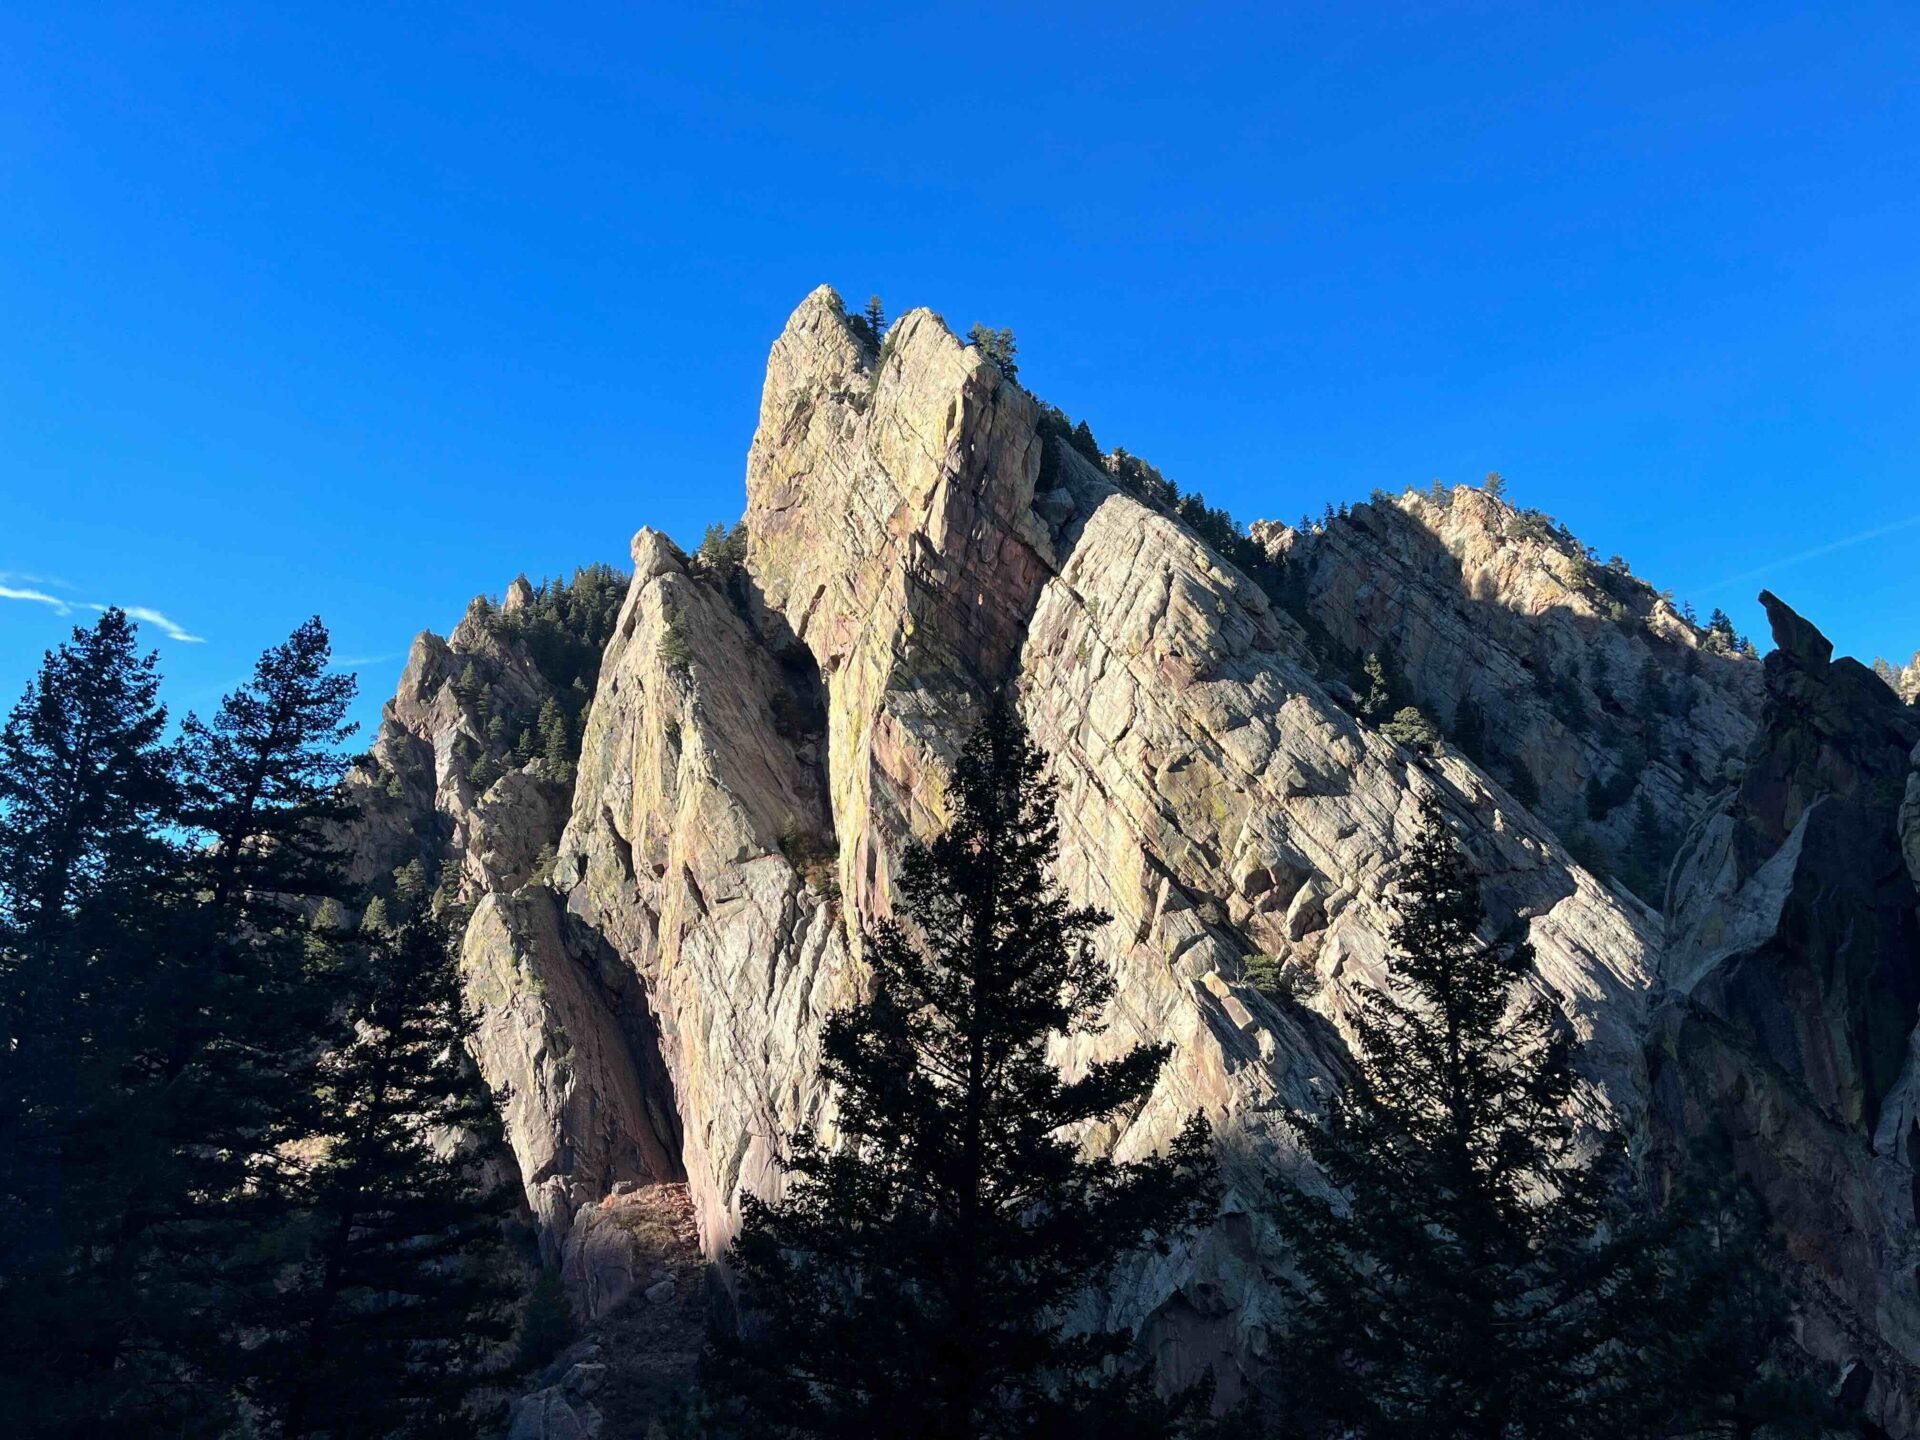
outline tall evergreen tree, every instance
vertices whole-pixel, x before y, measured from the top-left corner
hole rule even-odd
[[[268,1283],[236,1258],[235,1236],[271,1224],[278,1198],[270,1179],[277,1160],[275,1145],[306,1087],[305,1076],[323,1047],[338,1040],[345,973],[307,917],[323,903],[349,897],[343,857],[332,837],[351,811],[338,784],[349,762],[343,746],[357,729],[344,718],[357,688],[353,676],[331,673],[329,635],[316,617],[260,657],[249,681],[226,696],[210,721],[190,714],[181,727],[182,826],[198,839],[186,872],[193,894],[151,959],[131,1056],[127,1102],[141,1113],[143,1131],[163,1147],[158,1175],[129,1177],[127,1232],[147,1238],[151,1276],[189,1285],[207,1297],[208,1325],[198,1340],[214,1360],[230,1356],[221,1296],[247,1280]]]
[[[706,1387],[756,1435],[850,1437],[1156,1436],[1174,1434],[1200,1397],[1157,1401],[1148,1376],[1122,1363],[1131,1338],[1125,1330],[1069,1331],[1068,1309],[1131,1251],[1159,1250],[1209,1215],[1218,1197],[1205,1126],[1196,1116],[1165,1156],[1124,1164],[1080,1152],[1080,1128],[1147,1098],[1170,1050],[1141,1045],[1067,1081],[1047,1058],[1051,1037],[1094,1033],[1115,985],[1086,938],[1107,916],[1068,904],[1047,873],[1057,847],[1052,788],[1017,717],[1001,705],[971,738],[956,768],[952,827],[929,845],[910,848],[900,873],[900,916],[871,938],[872,998],[829,1019],[821,1069],[837,1100],[841,1148],[828,1150],[805,1132],[792,1137],[787,1197],[772,1206],[750,1200],[734,1255],[750,1317],[744,1336],[716,1339]]]
[[[158,701],[157,655],[138,655],[136,626],[118,609],[108,609],[91,629],[75,629],[70,642],[49,653],[0,735],[0,947],[0,1000],[10,1036],[19,1036],[31,993],[57,981],[62,947],[84,948],[91,938],[78,933],[88,921],[109,917],[122,902],[168,869],[174,853],[160,834],[177,804],[172,752],[163,743],[167,712]]]
[[[178,812],[173,752],[165,744],[155,656],[138,654],[136,628],[116,609],[51,653],[0,734],[0,1412],[28,1434],[113,1434],[145,1382],[124,1367],[133,1339],[151,1317],[141,1295],[127,1292],[119,1260],[125,1165],[150,1147],[121,1104],[129,1025],[149,947],[164,925],[179,854],[164,830]]]
[[[512,1270],[500,1223],[513,1194],[487,1178],[500,1138],[498,1110],[464,1052],[474,1024],[445,931],[417,917],[375,943],[352,1015],[351,1038],[321,1059],[314,1081],[322,1127],[289,1134],[288,1182],[297,1208],[270,1248],[284,1263],[278,1283],[249,1318],[260,1339],[248,1356],[248,1388],[268,1433],[281,1437],[467,1437],[477,1432],[468,1397],[487,1378],[486,1359],[512,1330]]]
[[[357,688],[353,675],[331,673],[330,637],[316,616],[259,659],[250,682],[225,697],[212,722],[190,715],[182,726],[187,798],[184,820],[205,833],[204,882],[216,908],[235,907],[248,916],[280,917],[287,901],[339,893],[343,857],[333,845],[329,826],[351,813],[338,787],[349,761],[343,747],[358,728],[344,719]]]
[[[884,338],[888,327],[881,296],[871,295],[861,316],[875,344],[880,344]]]
[[[1671,1398],[1644,1368],[1644,1324],[1661,1286],[1663,1244],[1615,1198],[1622,1148],[1615,1136],[1580,1137],[1566,1107],[1576,1088],[1572,1043],[1549,1002],[1519,995],[1532,958],[1525,942],[1485,943],[1479,887],[1434,798],[1427,797],[1422,832],[1407,855],[1388,989],[1369,996],[1357,1015],[1358,1073],[1323,1118],[1299,1117],[1302,1142],[1339,1198],[1295,1187],[1276,1190],[1274,1215],[1299,1267],[1296,1320],[1285,1356],[1290,1434],[1351,1440],[1402,1437],[1514,1440],[1579,1433],[1624,1437],[1649,1434],[1670,1411]]]

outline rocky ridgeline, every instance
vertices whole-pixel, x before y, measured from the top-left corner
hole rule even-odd
[[[1416,707],[1596,867],[1621,871],[1658,908],[1659,882],[1683,833],[1706,800],[1724,787],[1754,734],[1762,696],[1758,662],[1682,617],[1671,601],[1617,563],[1598,564],[1548,518],[1465,486],[1384,496],[1306,528],[1256,523],[1252,535],[1282,567],[1282,595],[1313,632],[1324,656],[1365,690],[1364,657],[1377,657],[1394,699]]]
[[[1763,593],[1776,647],[1766,658],[1764,724],[1739,781],[1698,819],[1675,871],[1676,904],[1652,1038],[1654,1135],[1672,1151],[1707,1136],[1754,1182],[1799,1271],[1806,1337],[1814,1349],[1851,1364],[1851,1381],[1895,1435],[1913,1434],[1920,1419],[1920,1179],[1920,1032],[1913,1026],[1920,981],[1920,711],[1900,702],[1868,669],[1852,659],[1834,660],[1827,638],[1770,594]]]
[[[1590,1043],[1586,1113],[1628,1129],[1649,1156],[1713,1131],[1735,1073],[1764,1053],[1770,1083],[1808,1107],[1762,1106],[1723,1144],[1769,1198],[1823,1309],[1807,1341],[1834,1368],[1854,1363],[1896,1435],[1911,1434],[1913,1379],[1887,1357],[1913,1351],[1915,1214],[1892,1203],[1914,1172],[1907,1113],[1920,786],[1892,729],[1867,779],[1788,740],[1820,677],[1753,659],[1707,652],[1697,631],[1639,583],[1587,575],[1555,536],[1478,491],[1374,503],[1324,527],[1257,531],[1272,565],[1257,583],[1048,429],[1036,401],[924,309],[900,318],[878,348],[824,287],[805,300],[773,347],[748,467],[743,559],[690,557],[643,529],[569,758],[500,753],[500,736],[552,698],[553,676],[500,616],[534,597],[474,608],[446,643],[422,635],[358,787],[370,803],[357,840],[368,877],[391,876],[416,858],[466,925],[463,956],[483,1022],[478,1063],[508,1103],[509,1137],[548,1256],[565,1266],[577,1312],[605,1326],[602,1277],[622,1274],[614,1191],[683,1179],[702,1253],[723,1254],[747,1194],[777,1195],[781,1138],[834,1120],[813,1078],[821,1019],[858,992],[862,934],[889,910],[901,847],[944,823],[948,769],[991,688],[1009,683],[1060,787],[1061,880],[1115,917],[1096,941],[1120,982],[1106,1029],[1060,1048],[1070,1072],[1148,1039],[1176,1050],[1150,1103],[1085,1141],[1126,1157],[1161,1147],[1195,1110],[1214,1127],[1229,1183],[1219,1222],[1170,1256],[1131,1266],[1097,1302],[1178,1382],[1213,1366],[1228,1398],[1263,1371],[1284,1337],[1273,1282],[1283,1261],[1259,1208],[1270,1176],[1300,1169],[1286,1114],[1320,1102],[1342,1075],[1353,1004],[1384,972],[1396,868],[1425,793],[1439,795],[1484,874],[1489,907],[1524,924],[1538,953],[1537,983]],[[1870,888],[1825,896],[1832,935],[1856,905],[1878,917],[1875,943],[1796,978],[1783,958],[1796,931],[1748,892],[1783,841],[1762,778],[1786,768],[1800,819],[1814,794],[1872,792],[1860,821],[1899,865]],[[1649,807],[1670,846],[1692,828],[1667,915],[1604,876]],[[1401,744],[1354,692],[1365,654],[1384,654],[1400,696],[1458,736],[1462,695],[1482,713],[1462,739]],[[1765,965],[1708,938],[1716,924],[1771,949]],[[1886,687],[1866,729],[1905,719]],[[1797,1016],[1806,1043],[1782,1044],[1784,1015]],[[1737,861],[1704,858],[1747,834]],[[1798,1177],[1817,1150],[1824,1187]]]

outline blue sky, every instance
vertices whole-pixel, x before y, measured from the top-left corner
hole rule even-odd
[[[1515,499],[1556,513],[1603,554],[1764,636],[1754,592],[1769,583],[1854,654],[1912,654],[1920,634],[1920,13],[1909,4],[1690,6],[999,7],[759,8],[616,6],[6,6],[0,18],[0,689],[9,700],[75,615],[29,595],[151,609],[176,708],[210,707],[260,650],[317,610],[362,669],[372,717],[417,629],[450,627],[470,594],[594,559],[619,559],[642,523],[692,542],[708,520],[736,517],[766,347],[814,284],[1017,330],[1023,381],[1241,518],[1290,517],[1373,489],[1505,473]]]

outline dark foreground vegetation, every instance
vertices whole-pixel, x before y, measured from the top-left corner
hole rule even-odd
[[[987,1437],[1274,1435],[1308,1437],[1787,1436],[1846,1425],[1794,1370],[1787,1298],[1769,1281],[1761,1229],[1739,1191],[1643,1173],[1582,1094],[1567,1022],[1532,989],[1525,943],[1495,937],[1472,873],[1436,802],[1402,872],[1389,987],[1355,1015],[1356,1065],[1324,1112],[1293,1117],[1319,1176],[1307,1190],[1275,1184],[1264,1204],[1294,1256],[1273,1383],[1224,1408],[1208,1382],[1170,1390],[1101,1302],[1122,1267],[1188,1241],[1217,1211],[1222,1185],[1205,1121],[1193,1116],[1160,1155],[1122,1163],[1082,1149],[1088,1130],[1136,1115],[1153,1094],[1170,1047],[1141,1045],[1062,1073],[1052,1058],[1059,1037],[1095,1037],[1116,985],[1090,943],[1107,917],[1069,905],[1053,878],[1055,795],[1011,706],[999,705],[969,741],[954,774],[950,829],[903,859],[896,920],[869,936],[867,997],[829,1020],[822,1049],[834,1144],[792,1136],[783,1197],[750,1205],[732,1260],[740,1300],[676,1426],[688,1436]],[[0,1409],[10,1433],[38,1436],[463,1436],[490,1433],[540,1330],[567,1328],[556,1292],[514,1254],[495,1106],[464,1055],[473,1020],[422,884],[370,906],[337,853],[350,681],[330,673],[325,629],[305,624],[205,721],[191,716],[171,735],[154,668],[124,614],[111,611],[50,655],[0,735]]]
[[[470,1023],[445,935],[420,912],[349,929],[337,919],[359,902],[327,837],[346,816],[339,787],[352,679],[328,673],[329,640],[318,620],[299,627],[207,721],[190,715],[170,739],[155,666],[123,613],[111,611],[51,654],[0,734],[0,1414],[8,1433],[35,1436],[468,1436],[476,1429],[469,1394],[502,1364],[517,1285],[500,1218],[513,1198],[484,1177],[498,1145],[493,1103],[463,1054]]]

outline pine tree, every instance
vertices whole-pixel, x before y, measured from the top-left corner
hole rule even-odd
[[[1149,1095],[1169,1047],[1140,1046],[1066,1081],[1046,1058],[1050,1036],[1093,1032],[1115,984],[1087,942],[1105,915],[1068,905],[1046,873],[1057,848],[1052,786],[1042,779],[1042,759],[1008,706],[998,707],[969,742],[956,768],[952,827],[929,845],[909,849],[899,878],[900,920],[871,937],[872,998],[829,1019],[821,1068],[837,1099],[841,1148],[831,1151],[803,1132],[791,1138],[788,1195],[777,1205],[750,1200],[734,1255],[751,1319],[745,1337],[717,1338],[706,1387],[756,1435],[980,1437],[1173,1434],[1199,1397],[1156,1401],[1147,1375],[1121,1364],[1131,1337],[1124,1331],[1067,1332],[1066,1311],[1131,1251],[1157,1250],[1210,1215],[1217,1196],[1205,1127],[1196,1116],[1165,1156],[1126,1164],[1081,1154],[1078,1131]]]
[[[1675,1242],[1663,1259],[1663,1278],[1650,1369],[1663,1376],[1679,1401],[1670,1434],[1745,1440],[1813,1440],[1817,1436],[1874,1433],[1851,1424],[1844,1407],[1812,1381],[1793,1335],[1794,1300],[1774,1269],[1778,1253],[1752,1192],[1732,1179],[1726,1156],[1694,1155],[1673,1204]]]
[[[556,700],[551,697],[542,704],[538,722],[543,754],[548,764],[562,777],[570,775],[575,753],[572,731],[565,712]]]
[[[1438,728],[1416,706],[1405,706],[1396,711],[1391,718],[1381,725],[1381,733],[1395,742],[1423,754],[1430,754],[1441,738]]]
[[[91,630],[75,629],[70,642],[49,653],[0,735],[0,938],[8,1035],[17,1035],[25,992],[55,981],[56,957],[64,945],[87,943],[76,931],[169,867],[173,854],[157,832],[172,818],[177,801],[172,754],[162,742],[167,712],[158,702],[157,656],[136,654],[137,628],[118,609],[108,609]]]
[[[1639,1366],[1639,1331],[1661,1286],[1659,1238],[1614,1199],[1622,1145],[1608,1134],[1582,1142],[1565,1108],[1576,1087],[1572,1044],[1548,1001],[1520,997],[1532,956],[1524,941],[1485,944],[1479,886],[1433,797],[1427,797],[1422,832],[1407,855],[1388,989],[1369,996],[1356,1016],[1358,1073],[1323,1117],[1297,1117],[1302,1143],[1340,1199],[1299,1188],[1277,1189],[1273,1213],[1298,1265],[1297,1310],[1287,1355],[1289,1434],[1353,1439],[1429,1436],[1515,1440],[1565,1435],[1574,1416],[1583,1434],[1648,1435],[1671,1403]]]
[[[127,1288],[120,1238],[126,1175],[151,1160],[155,1149],[122,1104],[130,1011],[136,1003],[146,953],[166,927],[180,856],[165,834],[177,814],[178,791],[154,656],[138,654],[136,628],[116,609],[44,658],[42,668],[0,732],[0,1411],[19,1433],[109,1433],[129,1407],[163,1407],[143,1393],[149,1374],[128,1369],[135,1341],[157,1318],[145,1295]]]
[[[862,318],[874,343],[879,346],[886,334],[887,323],[881,296],[871,295],[862,314]]]
[[[1363,717],[1382,721],[1396,710],[1396,688],[1386,659],[1380,651],[1367,653],[1363,666],[1363,672],[1366,682],[1366,694],[1361,698],[1360,712]]]
[[[1083,420],[1077,423],[1071,433],[1069,444],[1085,458],[1097,465],[1101,464],[1103,459],[1098,443],[1087,423]]]
[[[274,1268],[251,1241],[278,1217],[275,1137],[294,1122],[306,1073],[319,1050],[334,1039],[341,992],[329,935],[307,922],[313,908],[347,896],[343,856],[329,836],[351,812],[341,789],[354,679],[330,673],[330,642],[317,618],[261,657],[249,682],[225,697],[210,722],[189,714],[182,727],[180,828],[193,839],[185,869],[189,899],[139,958],[138,980],[129,987],[118,1095],[123,1138],[112,1168],[120,1200],[113,1244],[102,1249],[121,1286],[146,1300],[150,1322],[138,1341],[148,1365],[165,1365],[176,1386],[192,1385],[194,1406],[217,1408],[237,1362],[232,1319],[249,1287],[271,1287]]]
[[[409,860],[393,873],[392,905],[405,920],[418,913],[429,892],[426,869],[418,857]]]
[[[280,916],[288,899],[341,893],[343,856],[333,845],[329,828],[352,813],[338,786],[348,764],[342,748],[358,728],[344,719],[357,688],[353,675],[330,673],[331,651],[328,633],[317,616],[298,627],[285,643],[263,654],[249,683],[227,696],[210,724],[191,714],[183,724],[183,752],[187,778],[184,822],[207,835],[205,882],[216,907],[238,905],[249,915]]]
[[[351,1038],[325,1056],[314,1078],[318,1132],[299,1134],[286,1183],[296,1208],[274,1242],[286,1263],[279,1285],[250,1319],[262,1338],[253,1352],[249,1393],[281,1437],[465,1437],[479,1432],[467,1398],[487,1377],[488,1353],[512,1332],[514,1288],[500,1220],[514,1196],[486,1179],[489,1160],[501,1141],[496,1105],[465,1057],[473,1026],[446,933],[420,917],[375,944],[353,1013]]]
[[[976,324],[970,329],[967,339],[969,344],[974,345],[982,355],[996,366],[1008,382],[1017,381],[1018,368],[1015,358],[1018,346],[1011,328],[996,329]]]
[[[1487,496],[1498,499],[1504,497],[1506,492],[1506,480],[1497,472],[1489,472],[1482,487],[1482,492]]]

